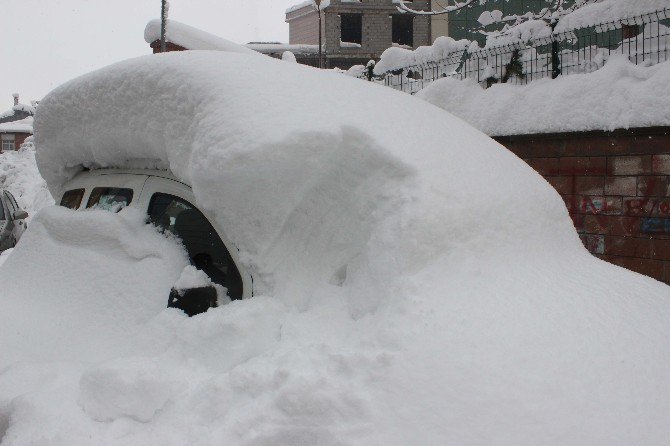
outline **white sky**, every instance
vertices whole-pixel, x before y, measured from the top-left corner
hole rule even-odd
[[[121,60],[150,53],[151,49],[143,40],[144,27],[149,20],[160,16],[161,0],[0,0],[0,113],[13,105],[12,93],[19,92],[22,103],[41,98],[52,89],[68,80],[90,71]],[[242,44],[251,41],[288,41],[288,26],[285,22],[284,9],[302,0],[169,0],[171,18]]]

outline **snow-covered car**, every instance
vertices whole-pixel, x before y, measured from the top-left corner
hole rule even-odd
[[[166,170],[145,169],[139,170],[97,169],[79,173],[62,187],[64,191],[60,199],[60,205],[70,209],[99,209],[116,212],[128,206],[132,206],[148,216],[150,222],[162,231],[176,236],[183,245],[193,266],[207,275],[212,282],[225,288],[221,294],[233,300],[252,296],[252,277],[242,268],[238,268],[237,249],[227,240],[223,231],[215,226],[215,220],[201,211],[194,205],[196,201],[191,189],[188,185],[178,180]],[[209,307],[217,305],[216,290],[209,286],[174,291],[169,299],[171,306],[183,309],[191,316],[206,311]]]
[[[10,248],[14,247],[27,227],[26,219],[28,216],[27,212],[20,208],[12,194],[6,190],[0,189],[0,252]]]
[[[597,259],[584,249],[558,193],[524,162],[485,135],[444,111],[409,95],[344,75],[239,52],[184,51],[133,59],[96,71],[58,87],[41,101],[35,120],[36,162],[54,197],[65,205],[43,208],[0,269],[0,437],[5,444],[299,445],[566,445],[665,445],[670,435],[670,287]],[[170,291],[202,285],[209,280],[170,234],[181,216],[168,210],[155,213],[163,234],[147,221],[156,194],[169,194],[168,201],[196,209],[210,222],[241,272],[244,297],[190,318],[165,304]]]

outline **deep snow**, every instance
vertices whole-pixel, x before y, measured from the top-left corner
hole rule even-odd
[[[631,64],[625,56],[613,55],[602,69],[590,73],[561,76],[556,79],[539,79],[524,85],[496,84],[487,89],[482,88],[475,80],[446,78],[437,80],[418,92],[416,96],[448,111],[489,135],[508,135],[573,131],[608,130],[627,128],[670,125],[670,108],[666,107],[670,99],[670,89],[666,88],[670,80],[670,62],[649,66]]]
[[[33,142],[33,137],[29,137],[18,151],[7,151],[0,154],[0,189],[8,189],[16,199],[20,207],[29,213],[29,219],[39,210],[54,203],[53,199],[48,190],[46,183],[39,173],[35,159],[35,148]]]
[[[174,444],[317,445],[498,444],[663,445],[670,434],[670,287],[591,257],[581,245],[560,197],[537,173],[502,147],[454,116],[411,96],[348,77],[270,59],[218,52],[192,52],[147,56],[113,65],[59,87],[41,102],[36,119],[37,163],[55,196],[82,166],[164,166],[193,187],[197,205],[209,211],[239,249],[264,295],[230,303],[188,320],[174,309],[162,310],[169,289],[180,277],[184,261],[173,242],[160,237],[130,207],[117,214],[44,209],[0,271],[0,283],[18,279],[0,298],[0,426],[7,426],[2,444]],[[52,311],[67,324],[56,324],[42,317]],[[83,116],[70,104],[92,104]],[[25,340],[15,326],[33,334]],[[48,343],[40,333],[49,328]]]

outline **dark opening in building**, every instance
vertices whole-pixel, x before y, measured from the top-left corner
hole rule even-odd
[[[392,15],[392,43],[400,45],[405,45],[413,48],[413,17],[409,14],[398,14],[396,15]]]
[[[341,22],[341,41],[351,43],[362,44],[362,14],[340,14]]]

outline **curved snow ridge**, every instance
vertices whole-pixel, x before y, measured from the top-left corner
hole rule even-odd
[[[192,186],[199,206],[209,210],[259,275],[269,274],[289,286],[289,272],[301,271],[316,281],[338,280],[336,276],[373,247],[368,241],[375,239],[384,246],[393,245],[394,269],[416,270],[434,254],[472,242],[484,250],[489,242],[510,244],[520,236],[529,247],[532,240],[556,247],[564,238],[577,247],[578,242],[560,198],[537,174],[501,146],[454,117],[412,97],[332,73],[234,53],[192,51],[148,56],[122,62],[89,74],[57,88],[41,102],[36,121],[37,165],[56,197],[63,183],[82,167],[121,167],[142,161],[169,167],[175,175]],[[73,104],[90,104],[83,116]],[[524,216],[535,214],[532,225]]]

